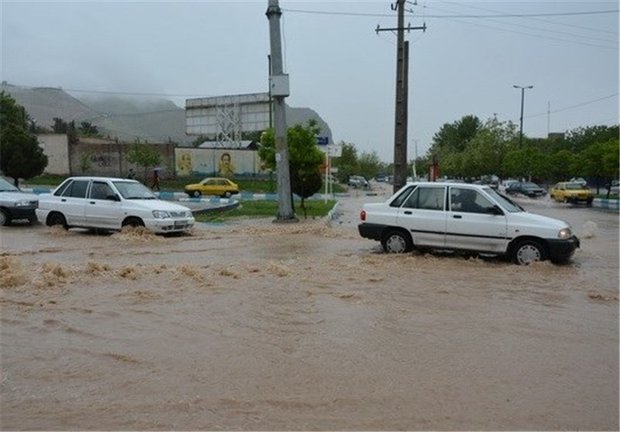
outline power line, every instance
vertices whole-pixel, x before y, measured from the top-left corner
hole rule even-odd
[[[506,23],[503,21],[492,19],[491,21],[497,22],[506,25],[514,26],[541,32],[554,33],[562,35],[567,35],[573,38],[580,38],[592,41],[596,41],[614,45],[614,48],[617,44],[617,37],[613,40],[578,34],[574,32],[574,28],[580,28],[589,31],[596,31],[617,36],[618,32],[607,31],[603,31],[573,24],[566,24],[555,21],[542,19],[534,17],[526,18],[527,20],[545,23],[545,27],[535,27],[523,24],[513,23]],[[458,6],[465,7],[492,12],[498,12],[497,10],[457,3],[450,1],[445,1],[441,3],[451,4]],[[565,31],[548,28],[547,24],[551,24],[557,26],[563,26],[571,28],[572,31]],[[442,9],[434,8],[440,10]]]
[[[611,14],[620,12],[617,8],[616,10],[583,11],[577,12],[563,12],[543,13],[521,14],[495,14],[491,15],[487,14],[483,15],[464,14],[446,15],[425,15],[426,18],[474,18],[478,19],[491,18],[518,18],[541,17],[566,16],[578,16],[604,14]],[[313,14],[322,15],[375,17],[391,17],[394,15],[388,14],[371,13],[349,12],[327,11],[294,9],[283,9],[281,10],[290,13]],[[406,15],[410,17],[414,15]]]
[[[542,39],[552,40],[600,48],[618,50],[617,42],[605,40],[603,42],[614,43],[616,44],[613,46],[596,44],[578,40],[568,39],[546,35],[535,34],[522,31],[493,26],[492,25],[484,24],[478,22],[474,23],[455,19],[450,19],[453,21],[465,24],[474,25],[478,27],[485,27],[497,31],[519,34],[526,36]],[[533,28],[534,30],[541,31],[551,31],[546,29]],[[512,24],[508,23],[507,25],[519,26],[524,27],[529,27],[518,24]],[[443,10],[439,8],[435,8],[433,9]]]
[[[549,23],[555,25],[568,27],[573,28],[578,28],[592,32],[605,33],[614,35],[618,35],[618,31],[610,31],[572,24],[568,24],[556,21],[548,20],[541,19],[536,17],[528,17],[528,19],[545,23]],[[500,12],[495,9],[484,8],[468,4],[451,1],[443,1],[439,0],[440,3],[444,3],[451,4],[455,6],[463,7],[491,12]]]
[[[549,114],[562,112],[577,108],[591,104],[616,97],[620,94],[619,93],[615,93],[610,95],[577,104],[569,106],[552,111],[536,114],[525,116],[525,118],[529,118],[538,117],[545,115],[545,116]]]

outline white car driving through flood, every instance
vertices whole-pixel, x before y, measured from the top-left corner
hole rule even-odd
[[[415,248],[426,249],[447,249],[508,256],[517,264],[527,264],[548,259],[555,263],[566,262],[580,245],[580,240],[573,234],[569,224],[560,220],[527,212],[508,198],[485,185],[458,183],[425,182],[407,184],[385,202],[365,204],[360,214],[359,234],[365,238],[380,241],[385,251],[392,253],[405,253]]]
[[[143,227],[156,233],[173,233],[186,232],[193,227],[195,220],[189,208],[178,204],[158,199],[151,190],[138,181],[129,179],[101,177],[69,177],[51,193],[39,195],[39,207],[36,211],[38,221],[49,226],[58,225],[68,228],[76,227],[119,230],[126,226]]]

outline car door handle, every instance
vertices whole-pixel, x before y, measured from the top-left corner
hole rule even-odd
[[[412,211],[404,211],[404,214],[409,215],[413,214],[412,213]]]
[[[93,205],[97,203],[94,201],[90,201],[90,204],[94,204]]]
[[[66,199],[62,198],[64,199],[61,199],[61,202],[66,202]]]
[[[457,219],[461,219],[462,217],[462,215],[453,215],[453,218]]]

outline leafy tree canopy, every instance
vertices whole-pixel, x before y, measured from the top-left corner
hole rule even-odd
[[[127,161],[136,165],[144,168],[144,178],[146,181],[147,175],[148,168],[153,168],[159,165],[161,161],[161,156],[153,146],[146,143],[135,142],[130,148],[127,153]]]
[[[300,124],[287,128],[287,138],[292,192],[303,198],[301,204],[305,212],[304,199],[319,191],[321,187],[321,179],[320,166],[324,160],[324,155],[318,148],[316,144],[320,128],[315,120],[310,120],[305,126]],[[258,152],[264,166],[269,169],[276,171],[276,160],[275,135],[273,129],[269,129],[261,135],[261,146]]]
[[[0,171],[13,178],[16,187],[20,178],[28,179],[41,174],[47,165],[48,159],[39,145],[37,138],[30,130],[30,122],[28,116],[23,107],[18,104],[11,96],[2,91],[0,97]]]

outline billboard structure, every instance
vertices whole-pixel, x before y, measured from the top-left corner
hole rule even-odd
[[[191,135],[202,135],[214,140],[214,146],[225,148],[241,148],[242,132],[251,132],[262,131],[270,127],[271,109],[269,93],[254,93],[248,94],[186,99],[186,134]]]

